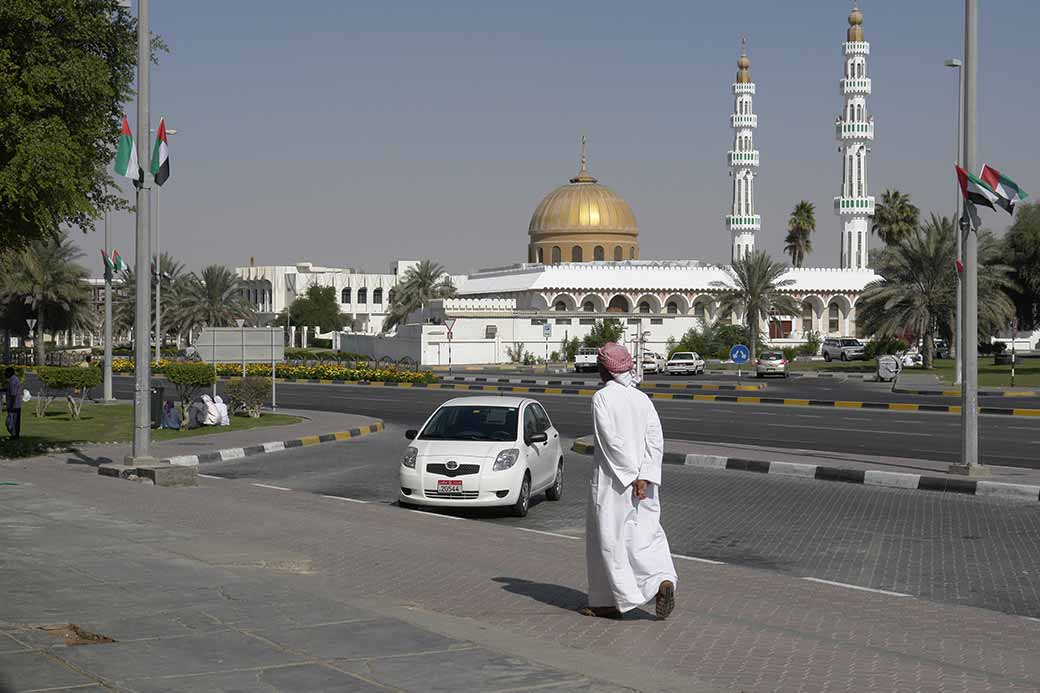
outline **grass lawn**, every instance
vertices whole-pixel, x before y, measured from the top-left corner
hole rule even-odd
[[[65,407],[65,403],[56,401],[43,418],[36,418],[34,403],[30,403],[23,409],[20,440],[0,439],[0,458],[26,457],[43,452],[52,447],[68,446],[74,443],[107,442],[119,442],[130,441],[132,434],[132,404],[102,405],[84,404],[80,420],[73,420]],[[300,418],[292,416],[265,412],[261,418],[253,419],[246,416],[232,416],[230,427],[205,427],[189,430],[154,430],[151,438],[156,442],[184,437],[215,434],[264,427],[298,423]]]
[[[1011,386],[1010,366],[994,366],[992,356],[979,356],[979,386]],[[1019,357],[1015,367],[1015,387],[1040,387],[1040,359],[1033,358],[1025,359]],[[941,360],[936,362],[936,366],[933,372],[945,382],[951,385],[954,381],[954,360]]]

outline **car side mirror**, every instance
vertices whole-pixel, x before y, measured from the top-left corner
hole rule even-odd
[[[526,441],[528,445],[532,445],[536,443],[544,443],[548,442],[548,434],[545,432],[536,432],[538,433],[533,433],[528,436]]]
[[[410,429],[405,432],[406,439],[410,440],[414,440],[418,435],[418,431],[414,429]]]

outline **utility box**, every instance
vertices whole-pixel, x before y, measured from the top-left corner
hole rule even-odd
[[[163,416],[163,405],[164,387],[161,385],[153,385],[150,390],[150,402],[151,428],[156,429],[161,428]]]

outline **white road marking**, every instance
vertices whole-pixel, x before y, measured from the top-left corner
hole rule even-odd
[[[264,484],[260,483],[252,483],[252,485],[259,487],[276,490],[285,491],[289,491],[293,489],[291,489],[284,487],[277,486]]]
[[[338,496],[333,495],[321,494],[323,497],[331,499],[341,500],[355,503],[366,504],[371,503],[368,501]]]
[[[1033,617],[1023,616],[1024,619],[1035,622],[1040,622],[1040,618]]]
[[[549,536],[574,540],[579,540],[584,537],[580,537],[571,535],[567,535],[545,531],[521,527],[513,527],[513,529],[533,533]]]
[[[199,473],[198,472],[197,476],[205,478],[214,479],[225,479],[225,477],[218,476]]]
[[[866,587],[811,577],[802,577],[801,579],[808,581],[851,589],[859,591],[863,591],[882,594],[890,596],[901,597],[911,597],[912,595],[890,591]]]
[[[725,565],[725,563],[720,561],[676,554],[672,554],[673,557],[677,559],[690,561],[703,563],[715,565]]]
[[[1034,432],[1038,429],[1036,427],[1008,426],[1007,428],[1011,430],[1018,430]]]
[[[862,433],[872,433],[890,435],[901,435],[925,437],[935,437],[934,434],[926,433],[920,433],[901,431],[852,428],[828,427],[827,431],[844,431]],[[818,430],[819,426],[812,426],[792,424],[784,424],[766,423],[762,425],[768,426],[790,428],[811,429]]]
[[[408,512],[416,513],[422,515],[426,517],[436,517],[453,520],[464,520],[465,518],[442,514],[434,512],[430,512],[421,510],[415,510],[409,509]]]

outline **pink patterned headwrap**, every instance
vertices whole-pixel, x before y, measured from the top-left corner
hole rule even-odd
[[[627,349],[622,345],[611,342],[601,347],[597,350],[597,363],[610,373],[622,373],[630,371],[633,367],[633,360]]]

